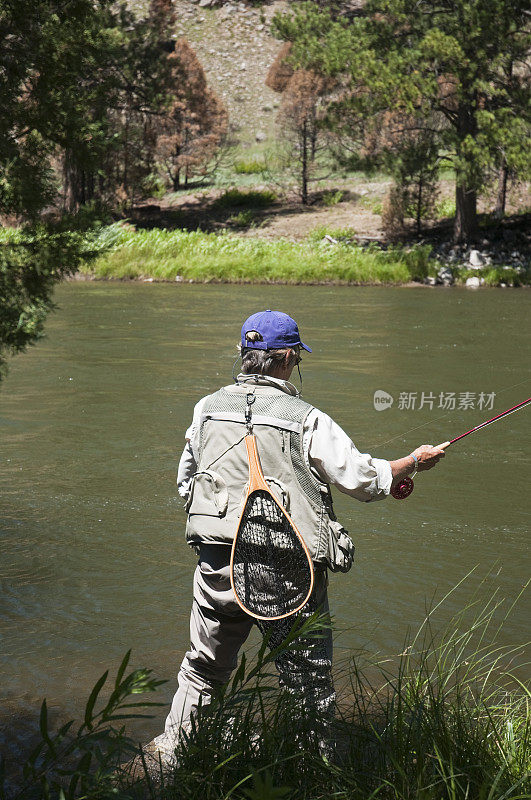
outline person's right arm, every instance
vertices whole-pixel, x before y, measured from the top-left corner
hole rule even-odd
[[[392,461],[376,458],[366,453],[360,453],[348,435],[326,414],[314,408],[309,414],[305,422],[304,443],[305,454],[309,463],[321,480],[334,486],[342,492],[365,502],[385,498],[400,480],[414,471],[416,461],[411,455]],[[429,445],[422,445],[413,451],[418,460],[417,470],[421,471],[431,469],[444,455],[444,444],[436,448]]]

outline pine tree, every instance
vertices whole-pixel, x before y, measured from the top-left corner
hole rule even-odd
[[[362,126],[368,119],[388,110],[415,116],[419,129],[429,130],[433,114],[442,115],[445,124],[436,131],[437,149],[456,174],[456,214],[453,237],[460,241],[474,238],[477,226],[477,196],[494,165],[499,164],[501,152],[509,170],[522,176],[530,174],[529,149],[526,144],[529,132],[528,81],[525,65],[530,43],[528,4],[521,0],[367,0],[362,16],[333,18],[328,11],[322,11],[313,3],[305,3],[293,13],[276,17],[275,28],[281,38],[292,43],[292,56],[294,63],[322,74],[339,76],[345,87],[344,101],[336,107],[335,123],[340,125],[342,109],[349,123],[355,117]]]
[[[311,71],[300,69],[293,73],[284,90],[278,117],[282,146],[284,170],[293,173],[297,180],[301,202],[307,205],[309,184],[312,179],[316,179],[316,158],[319,152],[324,146],[320,124],[322,116],[322,98],[326,85],[326,81]]]
[[[437,136],[439,127],[443,122],[440,117],[433,116],[429,126],[419,125],[415,116],[388,110],[373,118],[370,125],[365,126],[365,140],[361,155],[371,163],[380,165],[394,178],[394,184],[387,199],[384,228],[394,233],[398,232],[399,220],[405,216],[415,218],[417,235],[421,233],[422,220],[433,217],[438,190],[437,179],[440,162]]]
[[[78,74],[78,92],[87,122],[91,127],[91,135],[74,127],[64,149],[63,172],[64,209],[71,212],[95,198],[114,205],[119,202],[128,206],[151,191],[154,166],[153,156],[152,119],[163,113],[169,99],[169,73],[167,57],[174,47],[173,35],[175,11],[171,0],[151,0],[147,17],[138,19],[124,6],[118,6],[106,1],[106,14],[99,13],[96,23],[105,28],[109,46],[100,48],[97,60],[87,72],[80,70]]]
[[[281,93],[285,91],[294,73],[294,69],[289,61],[289,57],[291,49],[291,42],[286,42],[281,48],[269,70],[265,82],[267,86],[277,93]]]
[[[0,0],[0,107],[0,214],[4,221],[27,223],[18,230],[4,233],[0,246],[0,378],[5,370],[7,357],[22,351],[41,336],[46,315],[53,307],[53,288],[65,274],[71,273],[88,254],[82,234],[72,229],[68,221],[54,226],[40,222],[39,217],[46,205],[54,201],[57,194],[57,178],[53,168],[53,160],[59,151],[72,150],[77,142],[82,159],[100,150],[105,134],[93,112],[99,102],[113,95],[113,84],[100,81],[107,65],[117,57],[119,52],[110,23],[114,17],[110,0],[63,2],[56,0]]]
[[[168,111],[157,123],[158,130],[156,150],[156,155],[172,185],[173,190],[177,191],[182,185],[187,186],[190,179],[199,174],[204,174],[208,164],[220,146],[227,132],[228,124],[228,115],[223,103],[208,86],[205,73],[196,54],[186,39],[182,38],[176,42],[175,51],[168,56],[172,87],[172,99]]]

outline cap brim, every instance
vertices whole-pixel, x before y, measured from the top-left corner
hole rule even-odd
[[[311,348],[306,345],[302,342],[299,342],[300,346],[308,352],[310,353],[312,352]]]

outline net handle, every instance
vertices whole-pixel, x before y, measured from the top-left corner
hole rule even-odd
[[[261,466],[257,449],[256,438],[254,434],[249,434],[245,436],[245,443],[247,451],[249,470],[249,482],[247,495],[254,491],[261,489],[271,492],[265,480]]]
[[[256,619],[272,622],[283,619],[296,613],[302,609],[309,599],[313,591],[315,580],[315,572],[310,553],[304,539],[288,513],[273,495],[270,488],[265,480],[261,466],[254,434],[249,433],[244,437],[248,456],[249,472],[249,484],[245,496],[234,539],[232,543],[230,559],[230,583],[237,603],[244,612]],[[310,586],[307,594],[303,601],[298,607],[286,614],[270,617],[258,615],[247,609],[238,596],[234,582],[234,556],[238,534],[248,497],[256,490],[263,490],[270,494],[274,501],[278,505],[290,523],[298,538],[308,560],[310,572]]]

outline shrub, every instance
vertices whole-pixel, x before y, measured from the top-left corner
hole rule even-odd
[[[263,173],[267,170],[267,166],[263,160],[255,159],[244,160],[246,159],[240,159],[234,162],[234,171],[238,174],[259,174]]]
[[[394,236],[402,232],[404,228],[405,202],[403,187],[393,185],[384,199],[382,206],[381,219],[382,227],[386,234],[390,236]]]
[[[456,208],[454,199],[449,198],[445,198],[435,205],[435,217],[439,219],[442,218],[451,218],[455,216],[456,212]]]
[[[227,190],[212,202],[214,207],[223,208],[243,207],[252,208],[266,207],[274,203],[277,198],[274,192],[270,190],[254,190],[242,191],[236,188],[232,188]]]
[[[254,212],[250,209],[239,212],[237,215],[232,216],[228,221],[239,227],[248,227],[254,223],[255,217]]]
[[[328,207],[334,206],[341,202],[345,196],[345,192],[341,190],[331,191],[324,191],[322,198],[322,204]]]
[[[430,256],[432,248],[431,245],[416,245],[411,248],[402,250],[403,256],[410,274],[412,280],[422,280],[429,275],[431,265]]]

